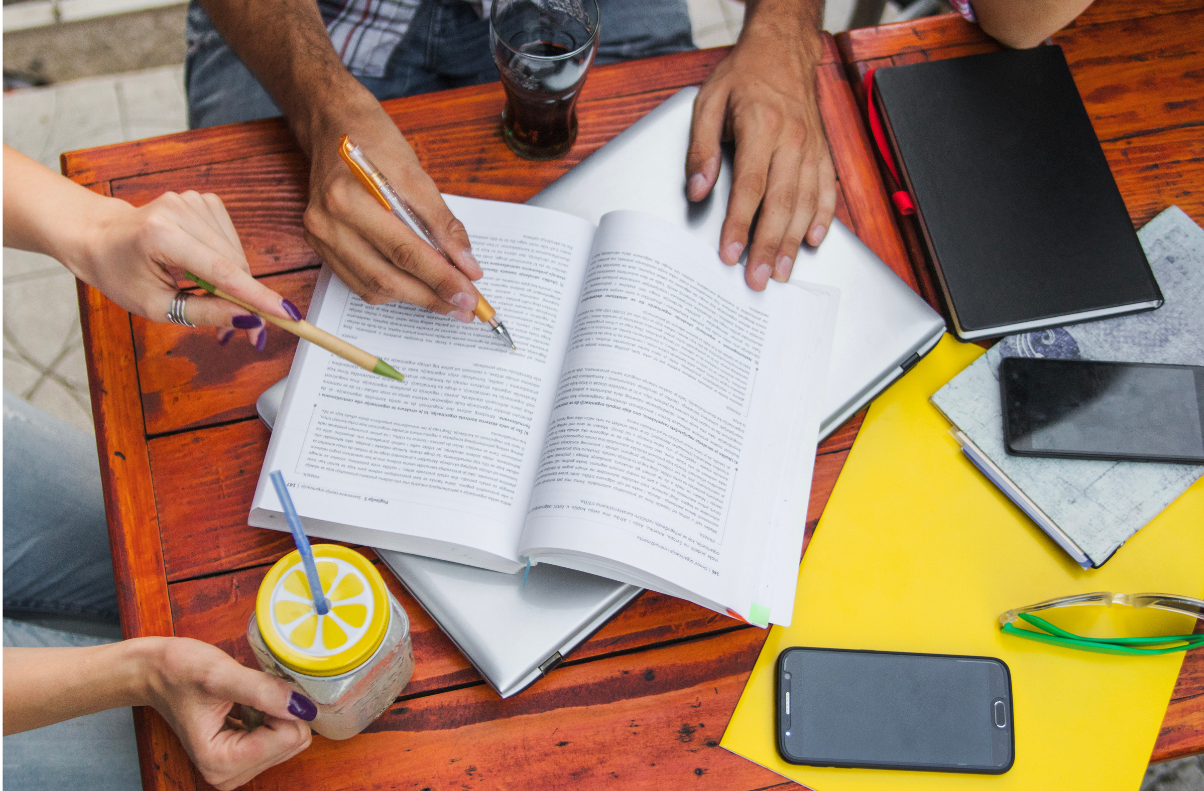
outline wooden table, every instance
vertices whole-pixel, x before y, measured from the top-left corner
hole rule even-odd
[[[417,671],[405,693],[369,731],[345,743],[316,738],[309,751],[253,780],[254,788],[590,787],[604,785],[758,789],[791,784],[717,745],[767,633],[670,597],[646,592],[571,654],[561,666],[515,698],[500,700],[407,593],[394,583],[391,588],[411,616]],[[202,638],[255,667],[243,635],[259,583],[269,566],[291,548],[288,535],[250,528],[245,521],[269,435],[253,412],[257,395],[288,372],[296,340],[273,331],[263,354],[237,343],[219,348],[210,334],[134,318],[82,283],[80,300],[99,450],[125,635],[177,635]],[[306,164],[282,123],[269,121],[193,132],[63,155],[63,173],[97,190],[141,205],[166,190],[196,189],[221,195],[243,240],[254,274],[304,309],[308,304],[320,262],[303,241],[301,222],[307,191]],[[495,84],[388,102],[387,108],[442,191],[522,202],[681,87],[699,83],[726,51],[708,50],[595,69],[581,98],[579,141],[567,159],[539,164],[516,159],[498,136],[501,89]],[[819,77],[821,105],[839,177],[838,215],[914,288],[928,294],[923,265],[917,278],[908,252],[907,227],[895,225],[840,53],[829,38]],[[145,789],[205,788],[165,722],[150,709],[135,712]],[[1204,749],[1204,661],[1185,665],[1175,696],[1200,695],[1196,704],[1172,702],[1155,760]],[[818,457],[807,528],[812,531],[860,424],[860,415],[823,444]],[[890,30],[930,31],[986,43],[970,30],[944,19]],[[1174,198],[1199,221],[1200,206]],[[1146,152],[1148,164],[1172,159]]]

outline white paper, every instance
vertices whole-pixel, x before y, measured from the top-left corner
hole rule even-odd
[[[665,221],[634,212],[609,213],[598,230],[568,215],[524,206],[449,198],[449,205],[466,226],[487,277],[479,283],[520,346],[512,352],[479,324],[462,325],[407,305],[369,306],[326,270],[320,278],[309,320],[384,359],[407,377],[404,384],[376,376],[303,341],[299,349],[252,507],[251,524],[287,530],[266,473],[281,468],[308,533],[512,572],[530,557],[665,591],[721,611],[782,624],[790,623],[838,295],[831,287],[773,283],[760,294],[745,286],[742,269],[723,266],[713,250]]]
[[[710,248],[650,216],[632,212],[606,214],[596,236],[521,549],[523,554],[689,598],[719,611],[730,609],[748,619],[753,603],[769,609],[771,622],[789,623],[804,527],[836,302],[835,289],[772,284],[764,293],[746,287],[741,269],[725,267]]]
[[[475,253],[488,275],[478,282],[520,348],[513,352],[480,322],[466,325],[407,304],[367,305],[324,268],[309,317],[317,326],[383,358],[406,377],[403,383],[375,375],[304,341],[300,345],[254,499],[250,524],[287,530],[266,472],[281,468],[308,533],[506,571],[521,568],[517,547],[594,227],[584,221],[545,209],[447,196],[448,205],[469,230]]]

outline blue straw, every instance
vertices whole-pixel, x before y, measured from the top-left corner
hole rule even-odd
[[[326,615],[330,608],[324,596],[309,541],[304,531],[282,475],[279,471],[271,471],[270,476],[282,506],[296,545],[302,559],[315,608],[319,615]]]

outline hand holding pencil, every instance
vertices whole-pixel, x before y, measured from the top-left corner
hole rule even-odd
[[[196,282],[199,287],[216,296],[238,306],[270,323],[318,346],[371,372],[400,381],[404,380],[404,376],[384,361],[313,325],[304,320],[295,320],[285,319],[259,311],[250,305],[224,292],[210,283],[189,272],[185,272],[185,277]]]

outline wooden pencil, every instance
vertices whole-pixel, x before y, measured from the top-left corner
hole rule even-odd
[[[297,321],[281,318],[263,313],[241,300],[223,291],[212,284],[189,272],[185,272],[185,276],[206,291],[243,309],[278,327],[318,346],[371,372],[400,381],[404,381],[404,376],[383,360],[303,320]]]

